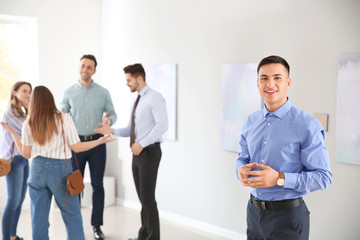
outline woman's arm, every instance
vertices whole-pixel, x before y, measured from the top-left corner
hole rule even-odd
[[[73,151],[77,153],[80,152],[86,151],[95,147],[101,144],[107,143],[112,141],[116,140],[115,138],[111,138],[111,136],[105,136],[93,141],[83,142],[80,141],[70,146]]]

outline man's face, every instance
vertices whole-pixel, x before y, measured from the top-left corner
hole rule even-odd
[[[96,70],[95,69],[95,62],[92,60],[85,58],[83,58],[80,62],[79,71],[81,80],[85,81],[86,82],[90,81],[93,74],[95,74]]]
[[[286,69],[282,64],[278,63],[269,64],[262,66],[259,70],[257,82],[257,86],[260,94],[264,101],[269,111],[274,111],[281,107],[282,105],[286,103],[287,99],[287,91],[291,84],[291,80],[288,73]]]
[[[126,77],[127,85],[130,89],[131,93],[132,92],[138,91],[137,90],[139,86],[139,80],[140,76],[136,78],[131,75],[130,73],[126,73]]]

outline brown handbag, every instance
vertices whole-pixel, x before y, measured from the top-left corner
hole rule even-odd
[[[11,169],[11,161],[13,156],[14,148],[14,144],[16,143],[13,143],[11,155],[11,157],[10,161],[9,161],[5,159],[0,159],[0,177],[7,175],[9,173]]]
[[[80,194],[82,192],[83,192],[84,187],[83,178],[81,173],[78,169],[71,174],[67,176],[67,188],[68,190],[72,196]],[[75,158],[76,160],[76,155]]]
[[[62,128],[62,132],[64,147],[65,158],[67,175],[67,191],[64,209],[65,211],[67,204],[69,191],[72,196],[74,196],[84,192],[83,191],[85,187],[83,181],[83,177],[80,171],[79,170],[76,154],[74,152],[74,156],[77,167],[77,170],[72,173],[73,174],[68,175],[68,168],[66,155],[65,142],[65,138],[63,126],[63,121],[61,117]]]

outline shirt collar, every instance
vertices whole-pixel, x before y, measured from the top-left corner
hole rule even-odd
[[[138,95],[142,96],[140,97],[144,96],[149,89],[150,88],[146,85],[139,93]]]
[[[270,112],[266,107],[266,105],[264,105],[263,112],[265,117],[269,114],[275,115],[276,116],[281,119],[284,117],[291,108],[293,105],[290,100],[291,99],[287,98],[287,102],[282,106],[280,108],[273,112]]]
[[[88,89],[95,85],[95,83],[92,79],[92,83],[88,86],[90,87],[86,88],[80,83],[80,81],[79,79],[76,83],[77,86],[82,89]]]

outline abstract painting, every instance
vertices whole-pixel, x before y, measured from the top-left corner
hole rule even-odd
[[[338,67],[337,98],[336,125],[336,161],[345,163],[360,164],[360,109],[357,105],[360,101],[360,96],[359,92],[360,88],[360,54],[355,54],[351,55],[344,55],[339,57]]]
[[[240,141],[241,131],[247,117],[252,113],[260,109],[262,104],[262,101],[257,88],[257,71],[256,71],[258,64],[252,63],[247,64],[223,64],[221,69],[222,81],[221,97],[222,101],[221,112],[221,148],[228,151],[239,152],[240,148],[239,141]]]
[[[149,86],[150,87],[155,90],[162,94],[166,102],[168,117],[168,131],[164,134],[163,139],[166,140],[171,140],[175,141],[177,136],[177,74],[177,64],[149,64],[144,66],[146,73],[146,81]]]

